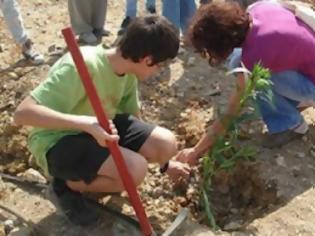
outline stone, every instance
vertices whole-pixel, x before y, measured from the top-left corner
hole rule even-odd
[[[22,227],[17,227],[12,230],[8,235],[9,236],[31,236],[33,235],[32,230],[31,228],[24,226],[20,226]]]
[[[3,223],[0,223],[0,236],[6,236],[5,229],[5,227]]]
[[[46,184],[47,182],[46,178],[40,173],[36,170],[32,168],[29,168],[29,169],[22,173],[17,176],[19,176],[28,181],[42,183]]]
[[[239,212],[239,210],[235,208],[231,208],[230,211],[232,214],[238,214]]]
[[[236,232],[232,232],[231,235],[232,236],[251,236],[254,234],[239,231],[234,231]]]
[[[10,78],[10,79],[17,80],[19,77],[17,73],[13,72],[9,72],[8,74]]]
[[[196,62],[196,58],[194,57],[189,57],[187,61],[187,66],[194,66]]]
[[[7,232],[7,233],[13,230],[14,228],[14,221],[10,219],[8,219],[4,221],[5,232]]]
[[[242,226],[241,222],[237,221],[232,221],[228,223],[224,226],[224,230],[229,231],[234,231],[240,229]]]
[[[283,167],[287,167],[285,160],[285,158],[283,156],[279,155],[277,155],[276,161],[277,165]]]
[[[185,53],[186,52],[185,48],[181,47],[179,47],[178,54],[181,55]]]
[[[301,168],[296,166],[292,168],[292,173],[294,177],[298,177],[301,173]]]
[[[297,158],[305,158],[306,154],[305,156],[305,153],[301,152],[297,152],[296,155]]]

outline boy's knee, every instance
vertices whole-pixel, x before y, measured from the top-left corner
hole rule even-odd
[[[130,169],[130,173],[133,178],[134,181],[137,186],[141,184],[144,180],[145,177],[148,170],[148,164],[146,160],[141,155],[136,162],[134,168]]]
[[[137,186],[141,184],[143,181],[146,175],[148,168],[148,164],[144,157],[140,156],[142,155],[135,154],[128,160],[129,161],[126,163],[130,174],[134,182]]]
[[[165,129],[161,129],[164,131],[160,132],[159,131],[160,136],[159,138],[159,142],[157,145],[157,154],[160,158],[163,163],[163,161],[165,162],[169,160],[172,157],[177,154],[177,143],[175,135],[169,130]]]

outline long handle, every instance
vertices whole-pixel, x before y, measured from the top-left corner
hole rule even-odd
[[[97,92],[89,74],[88,70],[78,46],[71,28],[66,28],[61,31],[63,35],[81,78],[82,82],[84,86],[88,97],[93,108],[99,123],[108,133],[113,134],[107,117],[104,111],[99,98]],[[122,180],[123,184],[125,188],[128,193],[130,200],[140,223],[141,229],[144,236],[151,236],[153,233],[152,228],[149,222],[137,191],[136,186],[131,176],[125,163],[117,142],[107,142],[108,147],[113,157],[120,176]]]

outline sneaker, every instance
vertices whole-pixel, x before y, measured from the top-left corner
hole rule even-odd
[[[292,130],[286,130],[286,131],[278,133],[272,134],[264,134],[263,138],[262,139],[262,145],[263,147],[272,149],[273,148],[278,148],[296,139],[297,139],[301,138],[304,134],[296,132],[295,132]]]
[[[98,42],[98,40],[96,36],[91,32],[86,32],[88,33],[83,33],[79,35],[79,42],[80,42],[90,45],[96,45]]]
[[[131,21],[131,19],[128,15],[127,18],[126,16],[122,22],[121,26],[117,34],[120,36],[123,34],[130,23]]]
[[[70,222],[76,225],[85,226],[92,225],[98,221],[100,215],[94,210],[88,206],[88,202],[82,197],[81,193],[73,191],[69,188],[68,188],[63,180],[58,180],[54,179],[53,183],[49,186],[48,191],[48,198],[55,206],[58,211],[63,213],[67,218]]]
[[[44,63],[45,62],[44,59],[43,55],[33,50],[32,45],[33,44],[31,40],[29,39],[27,39],[25,43],[22,46],[22,53],[25,59],[29,61],[34,65],[40,65]]]
[[[156,8],[153,6],[148,6],[147,11],[151,14],[156,14]]]
[[[104,37],[102,36],[106,37],[110,35],[110,31],[103,28],[99,29],[94,29],[93,32],[96,37],[99,38]]]

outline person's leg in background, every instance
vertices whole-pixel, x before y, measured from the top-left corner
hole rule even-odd
[[[300,137],[308,131],[308,127],[298,109],[299,105],[302,103],[311,105],[315,105],[315,84],[303,75],[295,71],[283,71],[285,72],[274,73],[271,77],[273,84],[273,98],[271,103],[262,95],[258,96],[258,106],[263,119],[268,128],[269,134],[263,142],[264,146],[269,147],[278,147],[287,143],[296,138]]]
[[[124,18],[122,22],[119,30],[117,34],[120,35],[122,35],[125,31],[127,27],[133,18],[136,17],[137,13],[137,0],[125,0],[126,2],[125,18]]]
[[[233,52],[232,52],[226,60],[225,65],[226,66],[228,70],[232,70],[238,67],[241,67],[241,63],[242,49],[240,48],[234,48]]]
[[[109,36],[110,32],[104,28],[106,18],[107,8],[107,0],[93,0],[92,22],[92,25],[94,29],[93,32],[98,39],[99,40],[101,40],[102,36]]]
[[[149,13],[153,14],[156,14],[156,1],[154,0],[146,0],[146,9]]]
[[[200,2],[199,0],[200,4],[205,4],[211,1],[209,0],[200,0]]]
[[[23,21],[20,13],[19,8],[15,0],[1,0],[0,3],[0,7],[3,13],[4,19],[5,22],[8,28],[16,42],[21,46],[23,56],[34,64],[37,65],[44,63],[44,57],[40,54],[39,53],[34,51],[32,47],[32,42],[30,38],[29,38],[23,25]]]
[[[180,25],[182,32],[183,36],[184,35],[189,25],[190,21],[196,10],[196,5],[195,0],[180,0]]]
[[[90,1],[82,0],[68,0],[68,7],[71,24],[73,30],[76,35],[79,35],[79,40],[84,43],[92,45],[96,44],[98,41],[96,36],[94,35],[93,30],[94,30],[91,23],[92,15],[92,5]]]
[[[180,2],[182,0],[163,0],[162,14],[172,23],[176,26],[179,31],[180,29],[180,13],[181,15]]]

